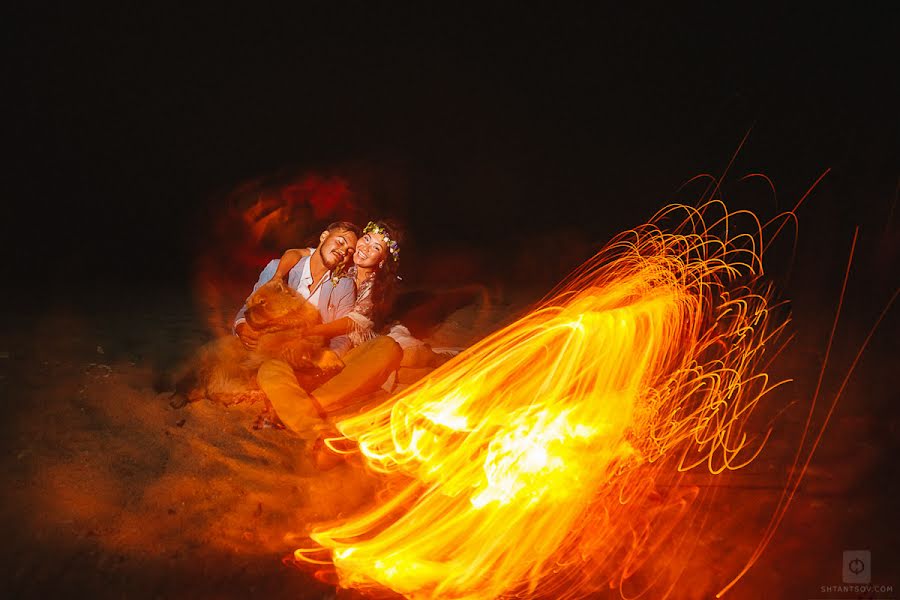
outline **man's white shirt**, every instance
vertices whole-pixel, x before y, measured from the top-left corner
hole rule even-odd
[[[310,260],[305,260],[301,273],[299,286],[297,290],[299,294],[310,302],[314,306],[318,306],[319,297],[324,280],[330,276],[330,270],[325,273],[313,290],[309,288],[315,284],[310,271]]]
[[[322,285],[326,279],[331,276],[330,270],[325,273],[317,286],[312,291],[309,286],[313,285],[313,281],[310,270],[310,256],[304,263],[301,273],[300,281],[297,290],[300,295],[314,306],[318,307],[318,303]],[[233,326],[234,327],[247,321],[242,317],[237,317]],[[315,248],[310,248],[311,255],[315,250]],[[260,281],[258,286],[265,282]]]

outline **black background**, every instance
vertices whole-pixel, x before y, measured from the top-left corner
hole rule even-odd
[[[245,180],[289,169],[327,172],[350,164],[376,174],[375,209],[402,219],[414,236],[419,259],[436,248],[469,247],[490,252],[540,231],[575,229],[597,243],[645,220],[671,199],[681,183],[699,173],[721,174],[746,132],[752,131],[729,176],[761,171],[774,179],[781,209],[793,204],[823,171],[833,169],[800,216],[807,231],[870,222],[876,238],[895,217],[898,146],[897,44],[886,14],[759,9],[747,4],[690,13],[679,7],[587,10],[570,6],[539,13],[523,7],[440,9],[389,4],[328,9],[298,5],[287,11],[240,8],[159,8],[127,3],[112,7],[17,8],[7,21],[12,47],[6,90],[7,169],[3,224],[4,264],[16,280],[48,277],[68,283],[187,280],[196,243],[219,207],[214,199]],[[750,193],[743,205],[773,215],[770,194]],[[845,257],[851,229],[835,231]]]

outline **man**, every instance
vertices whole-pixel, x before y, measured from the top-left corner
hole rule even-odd
[[[357,226],[349,222],[339,221],[329,225],[319,236],[319,245],[309,257],[302,258],[288,273],[288,285],[311,303],[318,308],[322,322],[327,323],[341,318],[352,312],[356,299],[355,285],[350,278],[341,278],[335,284],[331,277],[332,271],[343,263],[353,252],[361,232]],[[256,348],[260,333],[252,329],[243,317],[247,307],[246,302],[236,315],[233,328],[235,334],[248,349]],[[353,347],[350,339],[345,335],[332,338],[328,346],[340,357]],[[274,259],[264,268],[253,288],[254,292],[275,275],[280,260]]]

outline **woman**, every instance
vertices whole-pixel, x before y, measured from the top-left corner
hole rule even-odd
[[[352,277],[356,285],[357,295],[353,311],[347,316],[328,323],[317,325],[308,331],[306,335],[330,338],[341,335],[348,335],[355,347],[374,337],[383,325],[394,299],[402,233],[396,225],[383,219],[367,224],[352,254],[352,265],[345,271],[338,270],[333,274],[333,278]],[[300,259],[311,254],[314,249],[292,249],[285,252],[272,279],[284,278]]]

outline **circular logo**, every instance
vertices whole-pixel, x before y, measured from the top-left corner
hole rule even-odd
[[[861,560],[859,558],[855,558],[848,563],[848,568],[852,573],[857,575],[861,573],[865,570],[865,563]]]

